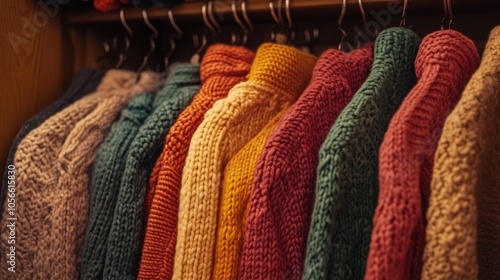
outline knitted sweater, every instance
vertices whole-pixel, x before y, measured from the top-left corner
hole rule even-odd
[[[121,112],[121,117],[112,127],[106,138],[97,150],[93,166],[90,187],[90,203],[89,216],[82,259],[82,265],[80,279],[102,279],[106,249],[106,244],[118,194],[118,190],[123,172],[125,168],[125,161],[131,144],[139,129],[151,111],[154,97],[151,94],[143,93],[131,99],[128,107]]]
[[[109,70],[102,80],[96,92],[81,99],[51,117],[31,132],[21,141],[15,154],[14,163],[16,167],[16,205],[14,213],[16,219],[16,274],[9,272],[5,269],[0,270],[0,279],[68,279],[75,278],[77,261],[78,257],[75,252],[59,251],[59,244],[55,244],[52,235],[64,239],[61,232],[52,231],[66,225],[71,226],[68,222],[59,220],[65,217],[72,221],[81,219],[81,213],[77,213],[77,217],[68,214],[57,219],[56,215],[64,214],[57,210],[67,203],[65,195],[73,189],[65,188],[59,190],[55,188],[59,177],[58,170],[60,166],[58,157],[63,147],[65,140],[77,123],[88,115],[104,100],[110,96],[112,90],[129,89],[135,81],[136,75],[132,72],[116,70]],[[0,248],[5,253],[9,247],[7,227],[10,211],[3,213],[1,232],[2,240]],[[64,255],[67,259],[63,261],[55,262],[46,256],[54,254],[51,250]],[[5,254],[1,254],[1,262],[5,264]],[[64,224],[58,226],[59,221]],[[7,208],[7,200],[4,208]]]
[[[451,30],[433,32],[423,39],[416,57],[415,68],[418,82],[405,99],[391,121],[379,151],[379,192],[378,203],[373,222],[373,228],[365,279],[420,279],[423,250],[425,242],[425,221],[424,216],[427,209],[434,154],[441,132],[446,117],[456,104],[468,80],[479,64],[479,55],[473,42],[458,32]]]
[[[205,114],[205,118],[192,138],[183,173],[179,207],[178,235],[176,249],[173,279],[211,279],[212,273],[219,201],[219,192],[222,185],[222,173],[228,161],[270,121],[275,115],[295,101],[309,81],[316,57],[299,51],[291,47],[273,44],[263,44],[258,50],[247,81],[239,84],[232,89],[227,98],[220,100]]]
[[[498,115],[500,108],[500,26],[497,26],[491,33],[479,68],[468,83],[456,107],[445,121],[443,132],[437,147],[431,185],[431,192],[427,214],[428,224],[426,230],[426,239],[422,279],[500,279],[500,160],[500,119]]]
[[[389,28],[380,33],[375,43],[374,60],[370,75],[337,119],[321,147],[317,174],[316,193],[311,227],[308,242],[308,255],[315,248],[317,260],[325,263],[325,269],[307,275],[306,279],[362,279],[364,275],[369,246],[373,214],[376,206],[378,190],[378,151],[391,118],[406,95],[416,82],[413,64],[418,49],[419,39],[412,31],[402,28]]]
[[[1,188],[0,201],[0,205],[3,205],[7,194],[7,187],[8,183],[7,176],[8,166],[13,164],[14,160],[14,155],[20,142],[23,140],[26,135],[50,117],[71,104],[85,95],[94,91],[101,80],[104,74],[103,72],[94,70],[89,68],[82,68],[75,76],[69,87],[60,98],[55,101],[32,117],[23,124],[13,141],[7,159]],[[4,209],[0,206],[0,218]]]
[[[219,211],[213,275],[212,279],[237,279],[243,245],[243,241],[249,205],[249,201],[252,188],[252,181],[257,159],[264,146],[266,140],[274,129],[288,108],[284,108],[281,112],[276,115],[270,122],[229,161],[224,171],[224,175],[219,206]]]
[[[301,279],[309,222],[314,196],[315,176],[320,146],[337,117],[368,75],[373,58],[372,53],[373,47],[371,43],[368,47],[347,54],[337,50],[326,51],[315,66],[311,82],[306,90],[287,112],[267,140],[257,160],[250,187],[245,187],[251,190],[250,202],[239,275],[239,279]]]
[[[189,106],[180,114],[178,119],[171,128],[166,138],[162,154],[157,161],[150,178],[150,186],[146,200],[146,208],[147,214],[152,209],[148,217],[147,226],[139,273],[139,279],[172,279],[177,229],[177,217],[182,173],[189,146],[190,141],[196,129],[203,120],[204,114],[218,100],[226,97],[230,89],[237,84],[245,80],[250,68],[255,54],[245,48],[225,45],[214,45],[208,49],[203,58],[200,69],[201,73],[202,87]]]
[[[165,137],[170,127],[175,121],[180,113],[188,104],[195,94],[199,91],[200,75],[198,65],[183,64],[175,67],[171,72],[164,86],[154,100],[152,113],[145,121],[132,142],[126,159],[125,168],[122,176],[108,239],[104,271],[104,279],[136,279],[138,272],[142,243],[144,211],[144,203],[149,176],[155,163],[163,148]]]

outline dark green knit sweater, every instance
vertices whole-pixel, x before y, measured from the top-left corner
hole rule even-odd
[[[104,272],[104,279],[112,280],[136,279],[142,246],[142,231],[144,216],[144,205],[149,176],[156,161],[162,151],[166,134],[179,115],[198,91],[200,86],[199,65],[181,64],[173,69],[164,86],[156,96],[153,106],[153,111],[141,127],[132,143],[126,160],[124,172],[122,177],[108,240]]]
[[[396,111],[406,95],[416,83],[414,63],[420,40],[412,31],[402,28],[393,28],[382,31],[376,40],[375,47],[374,61],[370,75],[335,122],[320,150],[320,159],[317,173],[316,196],[308,242],[305,271],[302,279],[363,279],[364,275],[372,227],[372,217],[377,204],[378,190],[378,151],[391,118]]]
[[[102,279],[105,257],[107,240],[110,229],[121,179],[125,168],[125,161],[128,154],[129,148],[140,127],[151,112],[154,98],[152,94],[143,93],[132,98],[127,108],[122,111],[120,119],[114,124],[106,138],[97,150],[92,172],[90,188],[90,200],[89,219],[87,227],[86,236],[82,259],[82,265],[80,275],[80,279]]]

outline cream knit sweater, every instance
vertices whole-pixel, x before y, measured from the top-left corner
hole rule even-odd
[[[205,115],[204,120],[193,135],[184,167],[180,194],[178,222],[178,233],[174,266],[174,279],[179,280],[195,279],[200,280],[211,279],[212,273],[220,190],[222,183],[222,173],[228,161],[276,115],[284,108],[290,106],[302,92],[308,83],[317,57],[299,51],[291,47],[273,44],[264,44],[258,50],[247,81],[236,85],[229,93],[227,98],[217,101]]]

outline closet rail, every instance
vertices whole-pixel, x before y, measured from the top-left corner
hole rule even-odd
[[[292,0],[290,3],[290,10],[294,17],[300,18],[303,17],[310,18],[311,16],[325,18],[336,17],[342,6],[342,0]],[[99,23],[102,22],[117,22],[120,20],[119,11],[104,13],[96,11],[89,11],[80,13],[68,12],[66,15],[66,22],[73,24]],[[498,0],[483,0],[479,1],[461,0],[453,0],[453,13],[467,13],[500,11],[500,6]],[[176,20],[202,20],[201,11],[203,1],[198,1],[194,2],[183,2],[173,9]],[[442,1],[430,0],[409,0],[408,13],[413,14],[443,13]],[[247,0],[246,3],[248,12],[253,19],[270,18],[269,11],[269,0]],[[377,11],[398,3],[402,4],[404,0],[363,0],[363,4],[367,12],[372,10]],[[147,10],[148,12],[148,17],[152,20],[168,19],[168,10],[160,8],[151,8]],[[231,0],[216,0],[214,3],[214,13],[230,13],[231,9]],[[142,21],[141,9],[131,7],[126,9],[126,16],[127,20]],[[357,7],[359,1],[348,0],[348,6]],[[348,16],[352,16],[355,13],[359,13],[358,9],[348,9]]]

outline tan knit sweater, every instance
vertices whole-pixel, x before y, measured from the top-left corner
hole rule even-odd
[[[81,144],[85,143],[80,147],[86,147],[86,142],[75,139],[81,135],[75,128],[84,126],[80,122],[91,117],[103,108],[103,104],[109,105],[106,100],[122,92],[130,92],[137,76],[131,71],[111,70],[104,77],[96,92],[74,103],[50,118],[24,138],[16,152],[14,162],[16,169],[16,206],[14,212],[5,211],[2,221],[2,239],[0,250],[5,253],[11,245],[8,240],[9,230],[6,226],[11,221],[6,219],[13,217],[17,218],[15,231],[16,273],[8,272],[6,265],[5,254],[2,254],[2,269],[0,273],[0,279],[76,279],[78,259],[85,230],[87,203],[86,187],[77,191],[80,178],[76,178],[75,168],[90,162],[93,155],[86,150],[82,153],[77,152]],[[91,139],[98,134],[100,127],[91,125],[82,139]],[[4,208],[8,210],[8,200]],[[76,154],[69,152],[72,148]]]
[[[498,114],[500,107],[500,25],[491,32],[480,66],[467,85],[458,104],[446,120],[436,153],[432,179],[429,206],[427,213],[428,225],[426,229],[426,242],[422,278],[435,280],[444,279],[500,279],[500,118]]]

